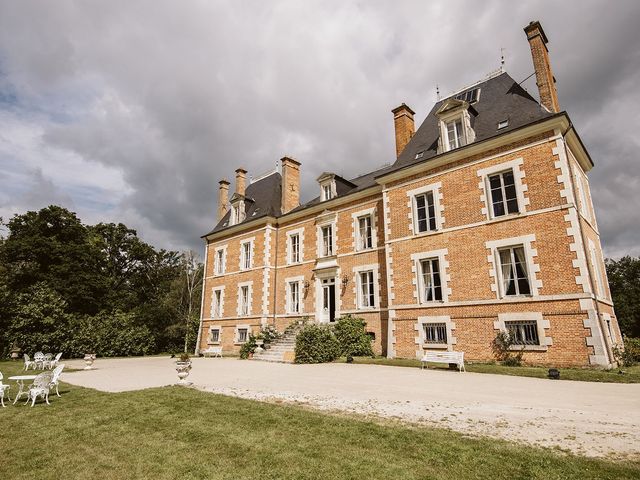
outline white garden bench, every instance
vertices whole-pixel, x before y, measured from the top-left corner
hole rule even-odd
[[[466,371],[464,364],[464,352],[446,351],[448,352],[431,351],[427,351],[424,355],[421,360],[423,369],[427,362],[433,363],[437,363],[456,364],[460,372]]]
[[[206,357],[209,356],[214,357],[218,357],[222,358],[222,354],[223,348],[220,346],[212,346],[200,352],[204,355],[202,356]]]

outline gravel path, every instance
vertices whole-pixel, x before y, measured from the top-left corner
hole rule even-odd
[[[613,384],[550,380],[522,377],[369,365],[328,364],[316,365],[276,364],[229,359],[195,358],[189,379],[201,390],[261,401],[295,403],[319,409],[385,417],[413,423],[446,428],[469,434],[489,436],[544,446],[558,447],[583,455],[600,457],[607,456],[640,458],[640,384]],[[94,370],[62,374],[64,382],[110,392],[120,392],[174,384],[177,379],[172,359],[163,357],[97,359]],[[84,362],[70,361],[67,366],[81,368]]]

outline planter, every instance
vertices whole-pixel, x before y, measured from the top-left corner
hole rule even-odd
[[[264,351],[263,344],[264,346],[264,340],[260,339],[257,339],[256,342],[256,347],[254,351],[254,353],[260,353]]]
[[[192,367],[191,361],[185,361],[187,362],[180,361],[176,361],[176,368],[177,374],[179,378],[178,384],[182,384],[184,385],[189,384],[192,382],[187,382],[186,378],[187,378],[189,374]]]
[[[92,370],[93,368],[93,364],[96,358],[96,354],[91,353],[87,353],[86,355],[85,353],[84,360],[86,365],[83,370]]]

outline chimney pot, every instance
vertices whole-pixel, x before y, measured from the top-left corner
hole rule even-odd
[[[539,94],[541,104],[551,112],[556,113],[560,111],[560,109],[555,81],[552,71],[547,47],[548,39],[539,21],[531,21],[524,29],[529,41]]]
[[[394,117],[396,152],[398,158],[411,139],[415,132],[414,116],[415,112],[408,106],[404,102],[400,106],[392,110]]]
[[[300,190],[300,169],[301,163],[289,157],[284,156],[280,161],[282,168],[282,192],[281,205],[282,213],[284,214],[299,206]]]
[[[243,168],[239,168],[235,170],[236,176],[236,193],[243,196],[245,195],[246,187],[246,178],[247,170]]]

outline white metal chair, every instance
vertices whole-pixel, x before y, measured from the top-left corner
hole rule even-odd
[[[53,355],[52,353],[48,353],[44,355],[42,367],[44,369],[51,369],[51,363],[53,359]]]
[[[52,373],[52,377],[50,385],[51,388],[55,387],[56,393],[56,394],[59,398],[60,396],[58,389],[59,383],[59,378],[65,366],[65,364],[60,364],[54,369]]]
[[[28,396],[25,405],[31,400],[32,402],[32,408],[34,405],[37,397],[41,397],[46,401],[47,405],[50,405],[48,397],[49,395],[52,377],[52,372],[43,372],[38,374],[31,385],[28,390]]]
[[[36,366],[36,362],[30,359],[29,355],[25,354],[23,356],[24,360],[24,364],[25,370],[26,371],[31,367],[35,369]]]
[[[42,352],[36,352],[34,355],[35,368],[40,369],[44,369],[44,353]]]
[[[52,368],[52,369],[58,366],[59,364],[59,362],[62,356],[62,352],[58,352],[55,357],[50,363],[50,368]]]
[[[11,400],[6,392],[10,387],[11,386],[7,384],[3,384],[2,379],[3,379],[3,375],[0,371],[0,404],[4,407],[5,407],[4,400],[5,395],[9,401]]]

